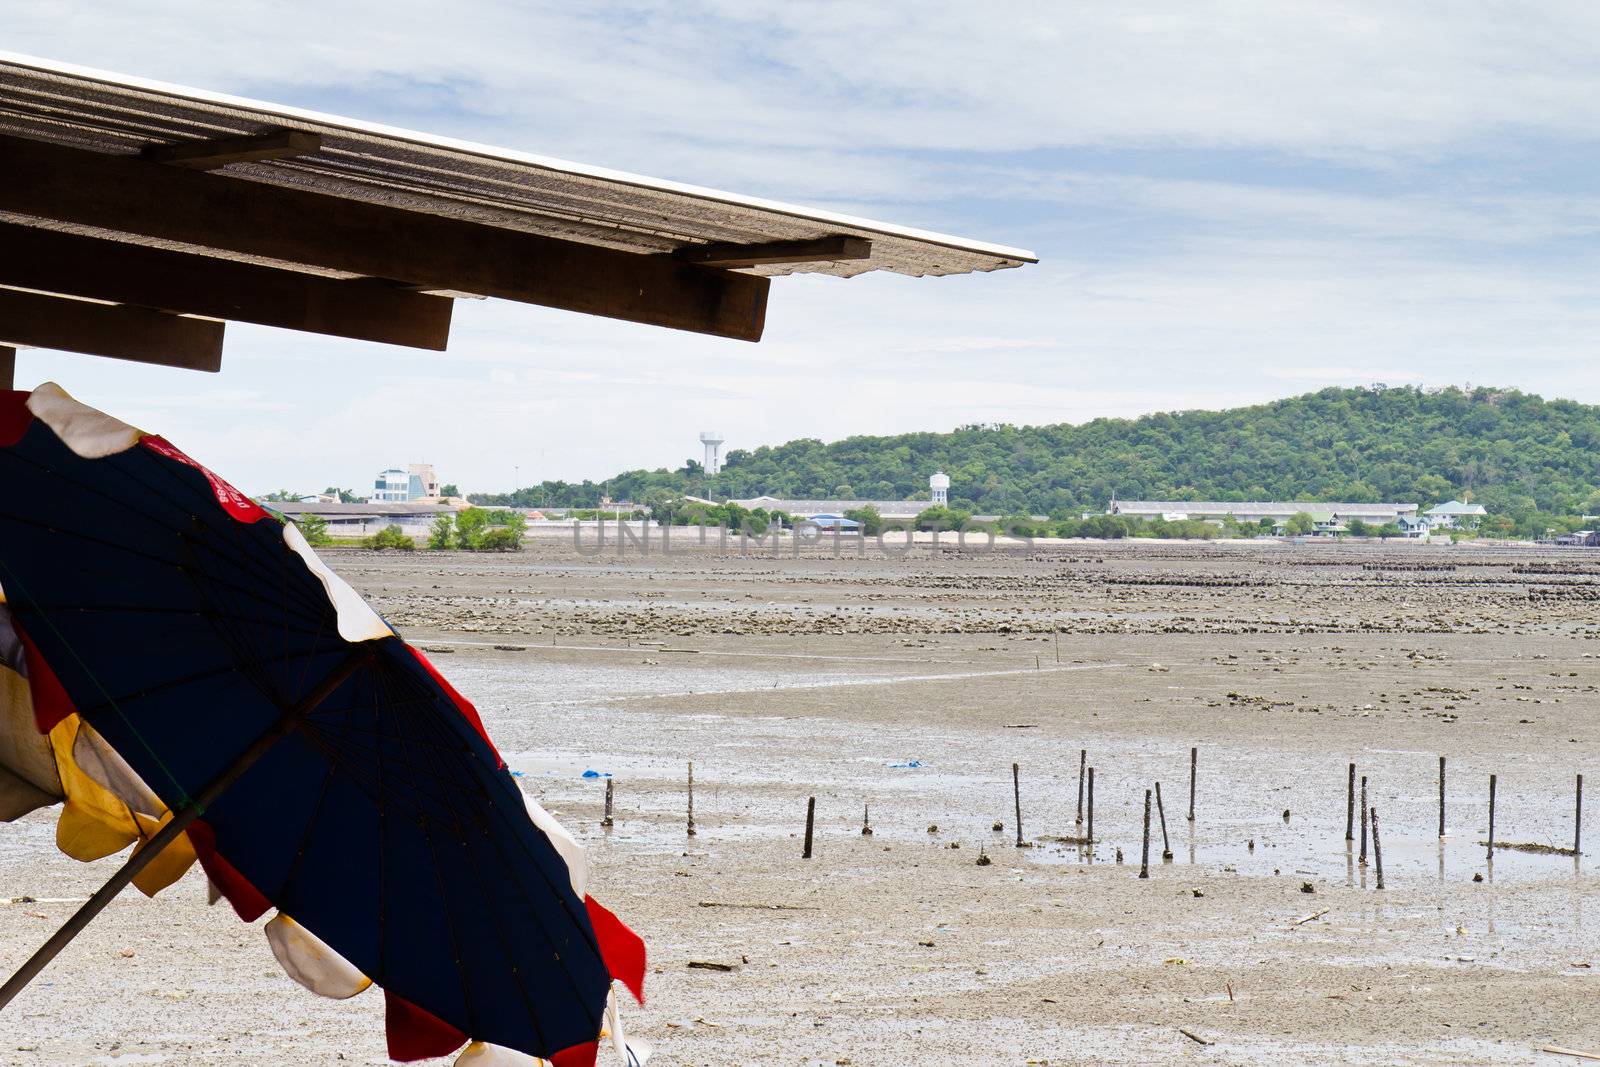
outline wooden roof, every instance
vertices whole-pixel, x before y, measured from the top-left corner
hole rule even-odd
[[[224,319],[438,350],[446,348],[453,297],[494,297],[742,340],[761,338],[770,277],[804,271],[849,276],[878,269],[920,276],[990,271],[1036,261],[1029,252],[732,194],[0,52],[0,297],[0,341],[210,370],[219,368]]]

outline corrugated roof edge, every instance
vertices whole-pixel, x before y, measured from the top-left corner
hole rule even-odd
[[[386,137],[408,143],[542,168],[588,178],[620,183],[855,229],[1028,263],[1038,263],[1038,257],[1031,251],[886,223],[615,170],[349,118],[76,65],[0,50],[0,63],[52,75],[94,81],[108,86],[189,99],[199,103],[255,111],[267,115],[372,136]]]

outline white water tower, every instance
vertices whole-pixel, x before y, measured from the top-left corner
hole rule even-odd
[[[719,450],[725,439],[719,431],[704,431],[698,436],[704,447],[704,469],[707,475],[714,475],[720,472],[720,463]]]
[[[948,492],[950,484],[950,479],[942,470],[938,470],[929,479],[931,502],[934,506],[948,506]]]

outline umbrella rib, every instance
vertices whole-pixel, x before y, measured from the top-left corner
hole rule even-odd
[[[294,909],[289,898],[294,880],[298,874],[304,858],[305,851],[318,820],[334,774],[334,767],[329,763],[324,773],[317,798],[296,846],[296,852],[276,894],[270,898],[276,903],[280,911],[288,910],[292,913]]]
[[[238,672],[238,665],[228,665],[199,672],[138,690],[122,694],[117,697],[108,697],[106,702],[78,708],[80,714],[86,716],[96,713],[117,702],[130,702],[144,699],[157,694],[216,677]],[[285,662],[300,653],[296,653],[264,660],[264,663]]]
[[[551,895],[566,914],[573,928],[582,936],[588,928],[586,924],[578,922],[567,907],[562,890],[566,890],[576,897],[576,893],[570,882],[570,876],[559,885],[553,883],[538,858],[531,853],[526,842],[513,833],[522,852],[539,873]],[[543,919],[534,912],[535,918],[554,959],[566,976],[569,984],[575,990],[580,990],[579,985]],[[515,865],[497,836],[489,833],[488,838],[525,895],[532,896],[528,887],[519,876]],[[604,959],[595,940],[587,936],[587,946],[601,962],[601,968],[605,970]],[[600,1014],[589,1014],[589,1020],[598,1035],[604,1010],[602,1005]],[[566,872],[565,861],[551,844],[550,849]],[[543,831],[534,826],[533,831],[543,836]],[[581,996],[574,998],[583,1003]]]
[[[485,776],[502,774],[498,769],[492,772],[469,749],[466,763],[474,783],[490,810],[506,822],[508,830],[525,858],[538,873],[546,889],[566,915],[569,922],[582,936],[597,958],[604,960],[589,924],[578,920],[568,907],[563,890],[571,892],[570,877],[558,883],[550,877],[543,860],[532,852],[526,840],[521,836],[506,807],[498,803],[485,782]],[[497,777],[491,780],[496,787],[515,796],[519,813],[526,821],[526,827],[548,840],[543,831],[533,825],[526,811],[526,800],[521,791],[509,778],[503,780]],[[564,958],[555,948],[556,940],[537,911],[530,909],[554,957],[575,990],[579,987]],[[516,878],[523,893],[531,896],[531,891],[516,874],[516,868],[499,839],[491,833],[490,840]],[[437,717],[429,717],[424,723],[433,729],[450,731]],[[565,873],[565,862],[553,845],[549,845],[552,854]],[[591,1015],[590,1020],[599,1032],[600,1015]]]
[[[508,820],[508,813],[487,788],[484,777],[492,772],[470,748],[461,749],[457,735],[458,746],[435,746],[433,752],[457,752],[465,773],[462,777],[473,786],[489,808]],[[531,853],[526,842],[518,837],[523,856],[538,872],[545,884],[545,888],[567,916],[569,922],[582,934],[586,927],[576,921],[566,904],[563,891],[571,892],[570,880],[566,879],[556,884],[545,869],[545,861]],[[449,738],[454,731],[440,719],[439,703],[415,705],[408,701],[400,701],[395,706],[409,719],[436,734],[442,732]],[[565,974],[569,985],[575,990],[581,989],[557,946],[557,941],[536,908],[529,908],[528,914],[539,928],[543,940],[555,962]],[[407,674],[399,678],[384,677],[383,685],[396,690],[402,684],[408,687],[420,685]],[[499,855],[508,861],[512,858],[496,837],[488,833],[489,840]],[[531,899],[532,893],[515,870],[514,865],[508,862],[512,875],[522,892]],[[501,789],[517,796],[519,813],[527,818],[521,792],[513,786],[510,790]],[[600,1024],[600,1016],[589,1011],[588,1018],[598,1034]],[[542,1043],[544,1039],[536,1016],[530,1008],[530,1017]],[[552,855],[565,872],[565,862],[551,847]],[[455,814],[456,810],[451,799],[444,799],[443,804]],[[590,938],[586,938],[591,949],[599,956],[598,945]],[[530,822],[526,828],[542,834]],[[513,823],[509,828],[513,836],[518,836]],[[460,714],[451,708],[444,714]],[[408,766],[415,768],[408,757]],[[454,944],[454,929],[452,924],[452,940]],[[474,860],[474,872],[479,870]]]
[[[446,926],[455,959],[457,978],[467,1016],[467,1033],[471,1036],[481,1032],[477,1019],[477,1013],[463,965],[460,938],[456,928],[454,913],[443,879],[439,864],[439,857],[433,838],[431,820],[419,829],[427,846],[432,863],[435,885],[438,891]],[[418,769],[413,760],[407,738],[402,733],[399,738],[401,754],[407,768],[414,776]],[[465,845],[465,828],[456,819],[457,824],[453,829],[462,844],[462,851],[470,852]]]
[[[133,613],[153,615],[208,616],[244,623],[254,621],[250,617],[207,609],[149,606],[134,604],[55,604],[34,601],[33,606],[41,610],[47,610],[61,614],[90,614]],[[292,628],[295,633],[317,635],[324,631],[324,627],[297,626]]]
[[[12,451],[0,452],[0,462],[7,460],[29,466],[54,479],[64,482],[106,502],[140,517],[152,525],[181,538],[189,534],[189,528],[163,520],[154,513],[138,507],[127,497],[114,495],[48,464]],[[228,515],[220,513],[214,516],[193,512],[187,504],[159,488],[139,472],[138,464],[116,463],[118,470],[126,479],[142,486],[153,496],[163,500],[194,522],[202,523],[208,531],[217,534],[238,536],[241,531],[255,525],[241,523]],[[126,545],[94,537],[82,531],[60,530],[45,526],[53,532],[86,539],[99,544],[132,552]],[[161,463],[160,468],[188,492],[193,493],[197,488],[185,485],[182,475],[171,464]],[[250,554],[242,554],[236,563],[261,574]],[[0,514],[27,523],[26,517],[8,513]],[[161,563],[161,558],[137,552]],[[33,522],[37,527],[45,524]]]
[[[62,529],[17,513],[0,510],[0,519],[44,530],[55,536],[66,536],[89,542],[102,548],[120,552],[140,558],[159,566],[187,574],[190,569],[172,559],[138,549],[124,543],[107,539],[84,531]],[[264,598],[218,576],[208,573],[207,579],[223,586],[231,586],[238,592],[276,607]],[[306,597],[306,606],[316,605],[328,609],[332,606],[323,596],[323,605],[317,605],[315,601]],[[307,611],[306,618],[313,617],[313,613]]]
[[[534,1001],[523,978],[522,972],[505,939],[500,937],[497,941],[503,957],[514,979],[537,1040],[541,1047],[548,1047],[549,1040],[545,1034],[534,1006]],[[492,911],[491,901],[484,887],[487,883],[476,855],[469,847],[465,851],[473,873],[472,884],[477,887],[479,897],[486,911]],[[491,838],[487,825],[480,828],[485,839]],[[479,785],[479,790],[488,801],[493,801]],[[547,934],[545,938],[548,944],[549,939]]]
[[[151,512],[136,507],[125,497],[115,496],[57,468],[11,451],[0,452],[0,463],[6,460],[30,466],[48,476],[132,513],[177,537],[185,537],[189,531],[184,527],[164,521]],[[188,505],[163,492],[136,471],[123,470],[128,464],[116,464],[121,474],[143,486],[153,495],[165,501],[195,522],[202,522],[210,532],[227,531],[235,534],[246,526],[226,515],[217,516],[226,526],[206,520],[202,515],[190,511]],[[77,537],[105,547],[119,549],[161,563],[169,562],[161,557],[137,551],[118,541],[109,541],[79,530],[58,529],[13,513],[0,512],[0,516],[26,524],[46,529],[55,534]],[[255,569],[253,561],[248,554],[235,561],[246,568]],[[171,477],[178,478],[177,471],[171,471]]]

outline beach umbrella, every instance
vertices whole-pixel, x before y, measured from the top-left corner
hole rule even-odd
[[[77,402],[48,383],[30,392],[0,393],[0,583],[9,611],[0,617],[0,661],[7,646],[55,765],[57,788],[78,826],[91,841],[75,855],[139,844],[121,870],[0,989],[0,1010],[122,888],[153,868],[153,892],[197,859],[214,885],[246,922],[278,909],[266,928],[273,952],[297,981],[325,995],[350,996],[375,983],[383,989],[390,1056],[402,1060],[447,1055],[466,1045],[460,1064],[507,1064],[541,1056],[562,1067],[594,1062],[603,1026],[621,1043],[611,992],[614,979],[642,999],[644,942],[587,893],[582,851],[549,815],[524,798],[469,702],[317,557],[297,531],[167,442]],[[30,775],[10,775],[48,801],[53,791],[36,745]]]

